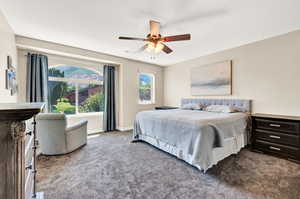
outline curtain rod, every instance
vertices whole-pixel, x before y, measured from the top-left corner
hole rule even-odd
[[[67,53],[59,51],[42,48],[40,48],[32,46],[24,45],[20,44],[16,44],[17,48],[19,49],[26,50],[30,50],[48,54],[62,56],[66,57],[79,59],[89,61],[91,61],[103,64],[108,64],[116,66],[118,66],[121,64],[117,63],[108,61],[95,58],[81,55],[69,53]],[[27,53],[26,55],[23,56],[27,56]]]

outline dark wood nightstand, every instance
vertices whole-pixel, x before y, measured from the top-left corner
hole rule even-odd
[[[253,114],[252,117],[252,150],[257,151],[286,158],[300,163],[300,117],[284,116],[279,115],[261,114]]]
[[[178,107],[164,106],[158,106],[160,107],[155,107],[155,110],[167,110],[174,109],[178,109]]]

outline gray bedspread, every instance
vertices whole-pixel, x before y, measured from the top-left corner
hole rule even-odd
[[[155,145],[162,149],[166,146],[161,147],[157,146],[162,143],[175,150],[174,155],[201,169],[205,170],[211,166],[212,158],[212,152],[213,148],[223,146],[224,139],[237,136],[245,132],[247,125],[247,113],[217,113],[193,110],[189,110],[175,109],[176,110],[144,111],[137,114],[133,134],[134,140],[142,140],[146,141],[150,139],[155,140]],[[144,138],[150,138],[145,140]]]

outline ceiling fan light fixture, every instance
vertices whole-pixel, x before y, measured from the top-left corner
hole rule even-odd
[[[153,42],[149,42],[146,49],[149,53],[150,52],[154,49],[155,49],[155,44]]]
[[[157,53],[161,52],[164,47],[164,45],[160,42],[159,41],[156,45],[155,49],[155,53]]]

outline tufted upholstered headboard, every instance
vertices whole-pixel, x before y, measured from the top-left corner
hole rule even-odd
[[[181,100],[181,106],[185,104],[192,103],[202,104],[207,105],[230,105],[238,107],[244,112],[252,113],[251,112],[251,100],[237,99],[208,99],[202,98],[204,99],[190,98],[185,98]]]

